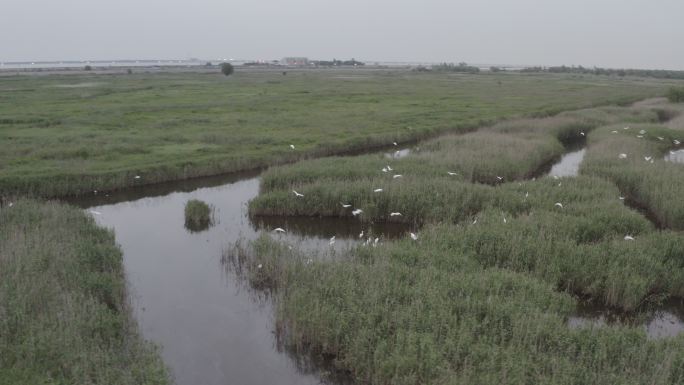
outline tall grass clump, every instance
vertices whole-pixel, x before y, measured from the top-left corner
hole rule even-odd
[[[673,103],[679,103],[684,102],[684,88],[680,87],[671,87],[668,91],[667,96],[669,101]]]
[[[126,300],[125,281],[120,250],[116,246],[112,233],[99,227],[81,211],[61,204],[19,200],[11,207],[0,207],[0,383],[8,384],[169,384],[169,376],[155,348],[142,340],[131,317],[131,310]]]
[[[186,203],[184,211],[185,221],[185,227],[193,231],[201,231],[206,229],[213,223],[212,207],[206,203],[196,199],[191,199]]]

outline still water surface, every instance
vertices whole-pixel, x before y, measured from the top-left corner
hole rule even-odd
[[[172,371],[178,384],[318,384],[322,382],[319,370],[303,364],[301,359],[292,357],[278,347],[273,332],[273,307],[269,300],[259,298],[242,284],[239,278],[225,270],[220,261],[223,250],[239,240],[255,239],[261,231],[270,231],[279,226],[288,231],[279,237],[304,249],[343,250],[357,241],[360,231],[371,232],[382,239],[406,236],[407,227],[400,225],[370,225],[351,220],[304,218],[260,218],[252,223],[247,214],[247,202],[258,194],[259,176],[248,174],[215,177],[129,189],[118,193],[96,194],[72,202],[101,214],[94,216],[100,225],[114,229],[117,241],[123,250],[125,269],[130,285],[135,313],[144,337],[163,346],[162,356]],[[215,224],[204,231],[194,232],[185,228],[184,205],[190,199],[200,199],[215,207]],[[331,246],[328,239],[336,235],[336,243]]]

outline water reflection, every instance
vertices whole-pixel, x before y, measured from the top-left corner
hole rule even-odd
[[[684,149],[679,149],[681,150],[672,151],[668,152],[664,157],[664,160],[668,162],[679,163],[683,163],[684,165]]]
[[[410,148],[404,148],[392,152],[388,152],[384,154],[385,157],[391,159],[400,159],[405,157],[412,153]]]
[[[222,177],[215,179],[216,186],[199,188],[191,180],[174,184],[147,186],[137,190],[122,191],[108,196],[94,195],[75,203],[99,212],[95,217],[99,224],[115,230],[117,240],[123,251],[124,264],[132,293],[134,314],[140,325],[143,336],[163,346],[162,356],[172,371],[178,385],[195,384],[223,385],[229,383],[252,384],[320,384],[321,376],[314,370],[301,371],[296,362],[276,346],[273,330],[273,308],[270,302],[258,302],[236,283],[237,277],[227,274],[219,263],[224,248],[240,239],[254,239],[259,235],[258,227],[249,222],[246,203],[258,194],[259,178]],[[200,232],[188,232],[185,227],[184,206],[189,199],[199,199],[215,207],[216,224]],[[328,238],[306,237],[310,245],[328,244]],[[149,193],[152,197],[138,198]]]
[[[628,314],[615,311],[595,304],[584,302],[579,302],[575,315],[568,318],[568,326],[571,328],[600,328],[615,325],[642,326],[649,339],[658,339],[670,337],[674,337],[684,332],[684,303],[680,300],[672,300],[667,302],[660,307],[635,314]]]
[[[549,172],[549,176],[567,177],[577,176],[579,172],[579,168],[584,157],[586,152],[586,148],[582,148],[582,149],[574,151],[569,152],[563,155],[559,161],[552,166]]]

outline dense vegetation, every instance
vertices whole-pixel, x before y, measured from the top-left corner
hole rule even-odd
[[[121,253],[116,246],[112,233],[99,227],[80,210],[60,204],[21,200],[0,208],[0,384],[169,384],[168,375],[155,349],[142,341],[130,316],[125,290]]]
[[[668,70],[656,70],[634,69],[616,69],[595,67],[571,66],[561,65],[563,66],[539,67],[528,67],[521,70],[524,73],[566,73],[579,74],[602,75],[613,75],[623,77],[628,76],[648,77],[666,79],[684,79],[684,71]]]
[[[681,228],[683,208],[677,193],[684,171],[681,165],[664,163],[661,156],[684,137],[684,131],[658,124],[682,112],[670,104],[630,107],[608,107],[568,112],[552,118],[519,120],[499,123],[471,134],[437,138],[419,145],[419,149],[402,159],[367,156],[315,160],[268,169],[262,180],[261,195],[250,203],[251,214],[352,216],[351,209],[364,209],[356,218],[374,221],[404,221],[423,225],[416,237],[370,246],[361,245],[330,262],[265,236],[248,246],[239,245],[225,254],[226,261],[240,266],[254,287],[273,289],[277,297],[278,330],[284,342],[296,350],[333,357],[336,365],[362,383],[533,383],[566,384],[574,383],[675,384],[684,382],[684,335],[664,340],[649,340],[640,326],[626,324],[570,329],[567,323],[580,299],[636,314],[669,298],[684,298],[684,238],[676,232],[658,229],[646,217],[624,205],[632,197],[656,213],[667,226]],[[561,144],[588,137],[589,146],[581,177],[527,179],[549,159],[557,157]]]
[[[217,78],[218,74],[164,74],[72,75],[0,77],[0,194],[14,193],[50,196],[109,190],[117,188],[253,168],[315,156],[329,155],[429,137],[441,132],[462,132],[505,118],[522,115],[544,116],[566,110],[608,103],[625,103],[645,97],[661,94],[671,85],[660,81],[597,79],[587,82],[560,75],[539,76],[504,74],[470,76],[462,74],[370,70],[360,69],[292,72],[285,78],[280,71],[246,70],[228,79]]]

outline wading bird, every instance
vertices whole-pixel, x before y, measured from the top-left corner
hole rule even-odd
[[[139,179],[142,177],[139,175],[137,175],[133,178],[135,179]]]
[[[562,209],[563,207],[562,203],[558,202],[554,204],[556,205],[554,206],[556,206]]]
[[[293,151],[295,148],[296,147],[292,144],[291,143],[290,147]]]
[[[403,177],[401,174],[395,174],[394,176],[393,174],[393,179],[395,179]]]
[[[624,238],[624,240],[634,240],[634,238],[632,236],[628,235],[627,234]]]
[[[623,153],[619,154],[618,158],[621,159],[625,159],[627,158],[627,154]]]
[[[334,236],[330,238],[329,245],[331,245],[331,246],[335,243],[335,239],[336,237]]]
[[[411,239],[416,240],[418,239],[418,236],[414,233],[410,232],[410,235]]]
[[[283,229],[278,227],[277,229],[276,227],[273,231],[278,233],[282,233],[287,232]]]
[[[455,172],[447,171],[447,173],[448,175],[452,176],[459,175]]]
[[[652,157],[650,156],[646,156],[644,157],[645,161],[646,161],[648,162],[652,160]]]
[[[352,211],[352,215],[355,216],[359,215],[359,214],[363,213],[363,210],[359,209],[356,209]]]
[[[381,192],[384,190],[381,188],[376,189],[373,191],[376,193]]]
[[[347,208],[351,207],[351,204],[345,204],[341,202],[340,203],[343,208]]]
[[[397,216],[402,216],[402,214],[398,212],[394,212],[390,213],[391,218],[392,217]]]
[[[304,195],[294,190],[292,190],[296,197],[304,197]]]

